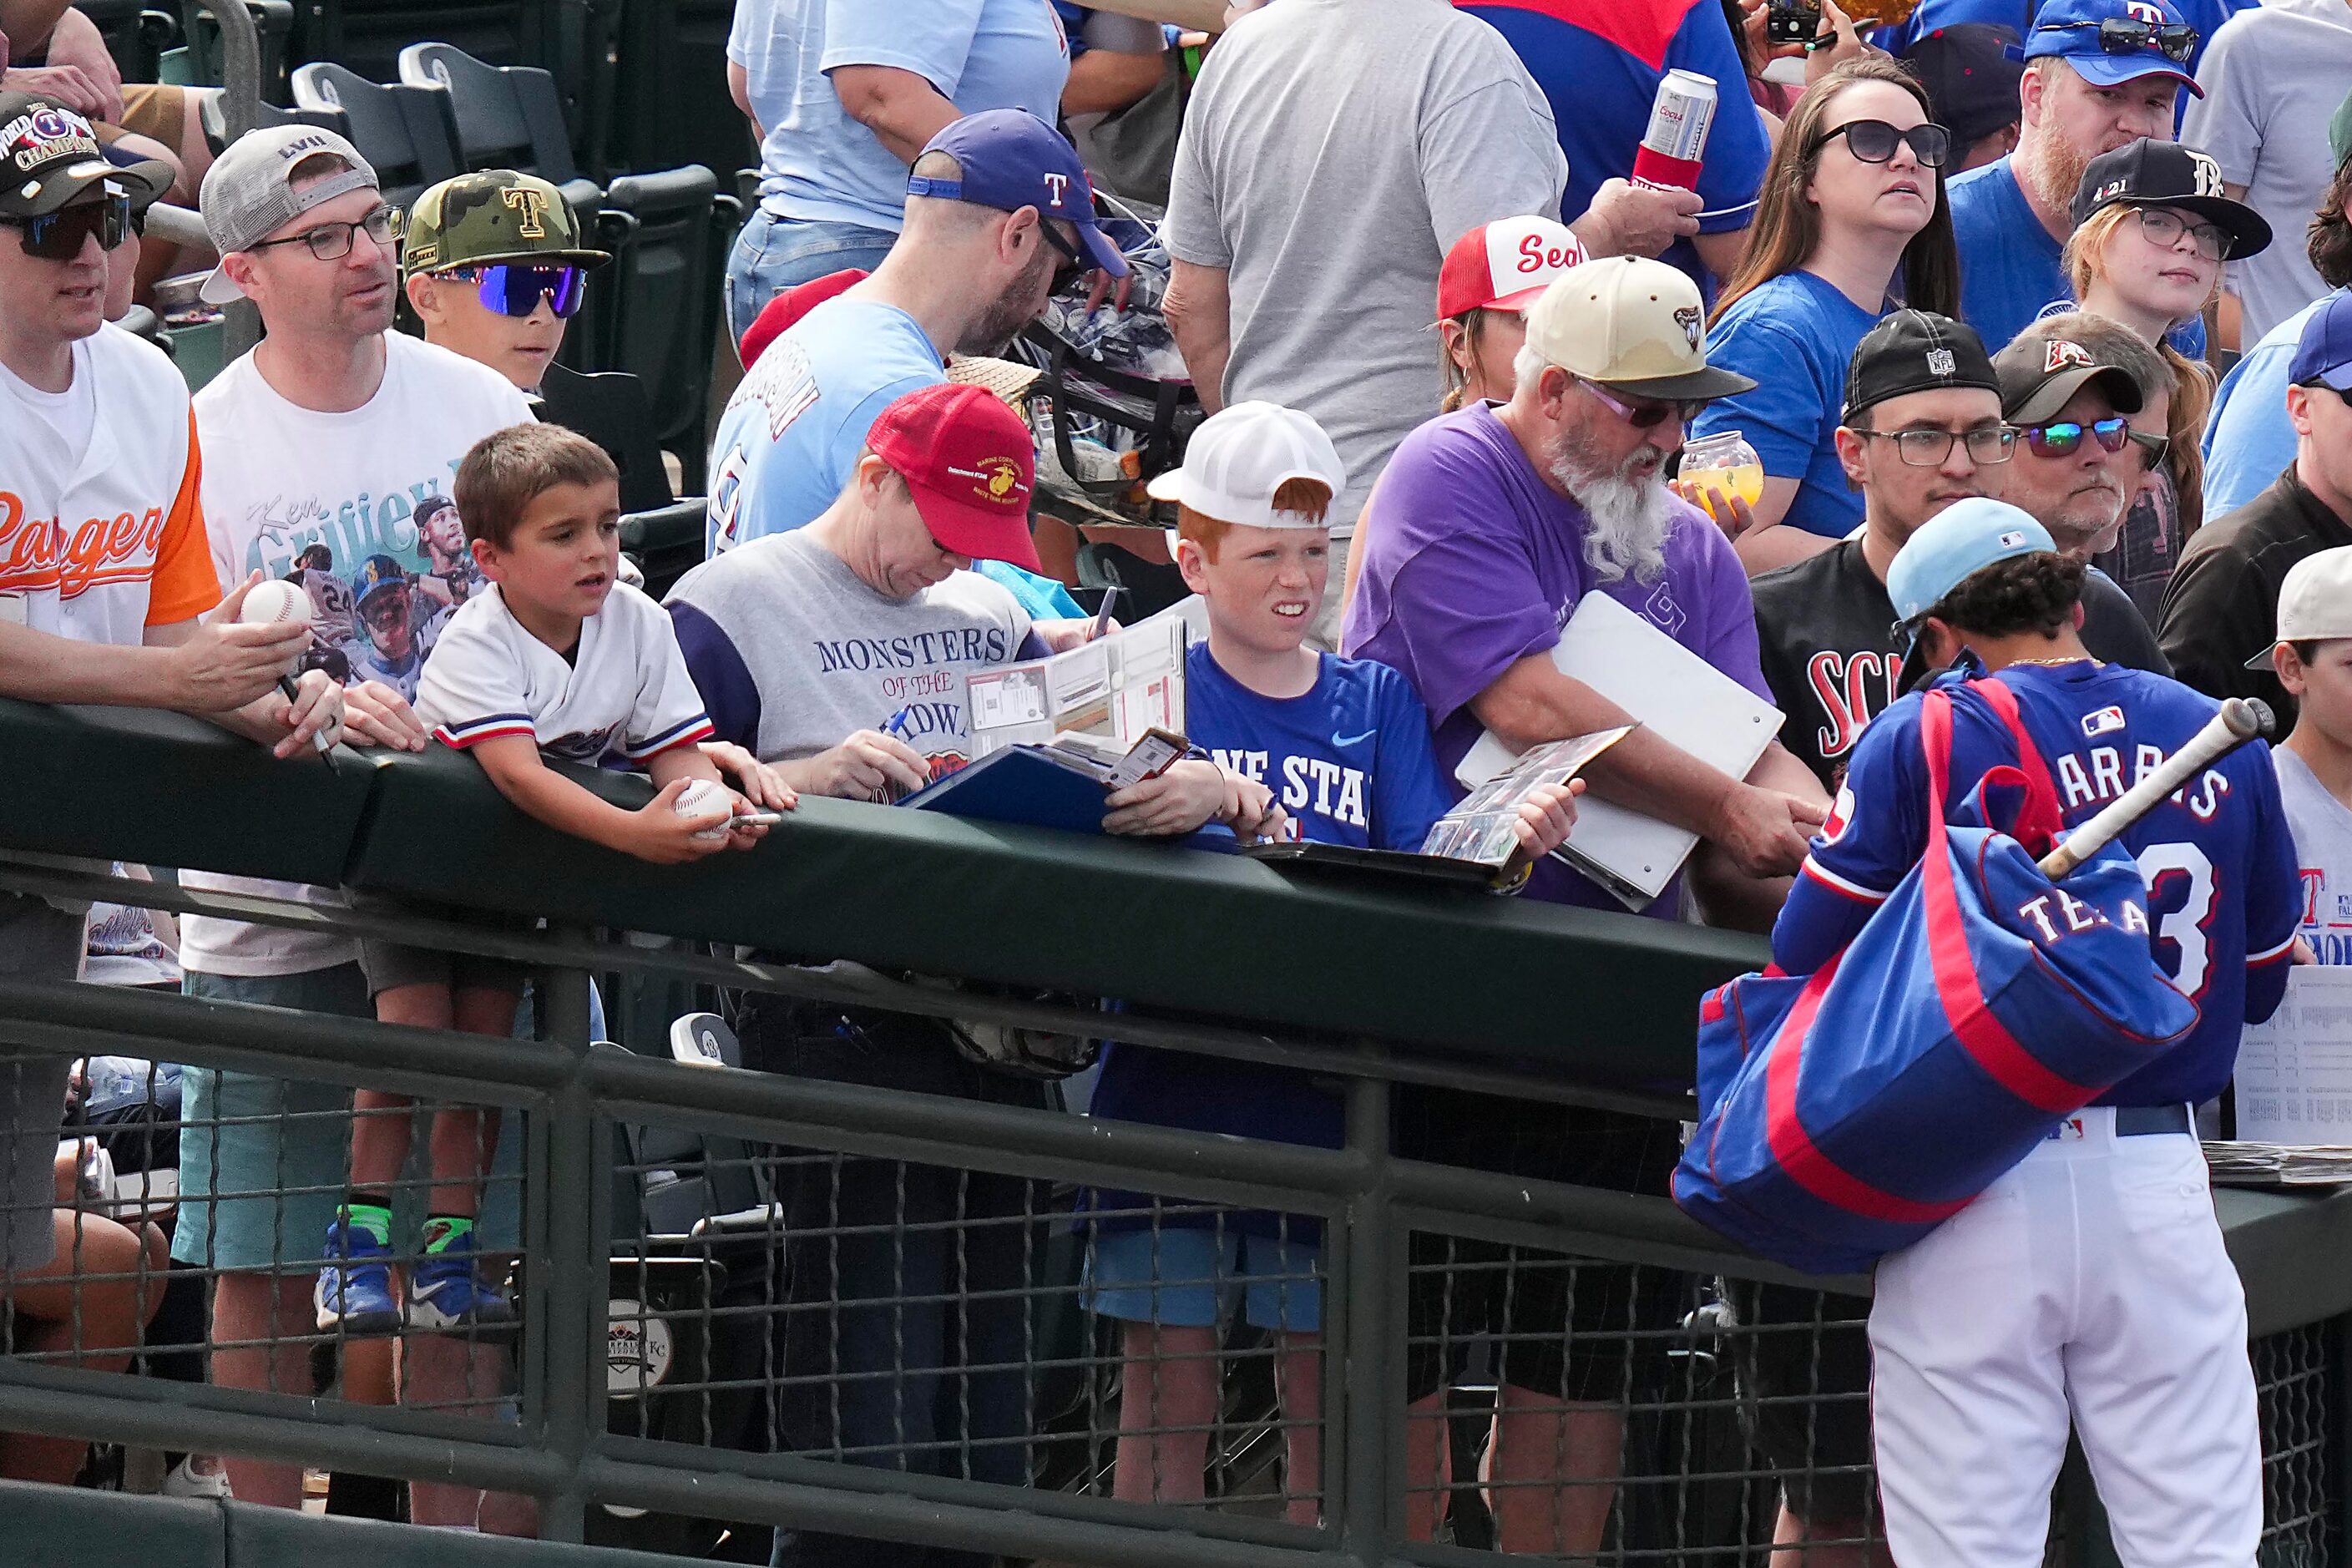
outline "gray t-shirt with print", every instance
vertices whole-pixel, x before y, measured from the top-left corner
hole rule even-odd
[[[2305,900],[2300,931],[2323,963],[2352,963],[2352,809],[2336,798],[2295,752],[2281,745],[2272,752],[2282,799],[2295,846]]]
[[[666,597],[686,659],[719,738],[741,743],[768,762],[796,760],[824,751],[860,730],[883,730],[903,710],[900,738],[930,760],[932,778],[952,772],[971,759],[971,729],[963,681],[969,673],[1016,661],[1029,641],[1030,619],[1006,589],[971,572],[961,572],[906,600],[893,600],[871,587],[803,529],[744,544],[688,573]]]
[[[1212,50],[1188,109],[1162,236],[1173,258],[1229,272],[1231,350],[1223,392],[1227,403],[1260,398],[1301,410],[1322,425],[1348,468],[1349,488],[1332,507],[1337,535],[1349,534],[1379,472],[1407,433],[1436,412],[1444,389],[1433,323],[1444,252],[1475,226],[1528,214],[1556,218],[1568,172],[1549,103],[1498,31],[1441,0],[1282,0],[1243,17]]]

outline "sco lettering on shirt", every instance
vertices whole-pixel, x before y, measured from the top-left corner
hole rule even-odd
[[[1864,648],[1850,655],[1832,650],[1818,652],[1807,662],[1807,683],[1829,722],[1816,729],[1818,752],[1824,762],[1842,757],[1853,748],[1872,715],[1899,697],[1901,660],[1890,654]]]

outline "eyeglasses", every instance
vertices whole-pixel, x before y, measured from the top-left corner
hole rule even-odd
[[[2294,384],[2314,394],[2330,393],[2348,407],[2352,407],[2352,388],[2340,389],[2330,386],[2321,380]]]
[[[2172,248],[2185,231],[2194,237],[2196,248],[2204,258],[2217,261],[2225,258],[2231,247],[2231,237],[2219,226],[2211,222],[2187,220],[2172,209],[2158,207],[2136,208],[2143,236],[2160,247]]]
[[[574,265],[500,264],[453,269],[439,276],[455,280],[475,280],[484,308],[517,320],[533,315],[543,297],[557,318],[568,319],[577,313],[584,300],[585,270]]]
[[[1880,165],[1892,160],[1899,144],[1908,143],[1916,161],[1924,167],[1941,169],[1948,160],[1951,135],[1946,127],[1929,121],[1903,131],[1881,120],[1863,119],[1842,125],[1823,133],[1816,146],[1824,147],[1831,142],[1843,136],[1853,155],[1861,162]]]
[[[1964,443],[1970,459],[1984,466],[2006,463],[2011,458],[2018,431],[2004,426],[1991,426],[1958,432],[1930,427],[1919,427],[1890,432],[1856,428],[1853,433],[1865,438],[1884,438],[1893,442],[1901,462],[1907,467],[1933,468],[1944,464],[1956,443]]]
[[[2167,458],[2171,442],[2169,437],[2135,431],[2128,432],[2130,441],[2141,450],[2145,468],[2152,470]]]
[[[2019,427],[2019,433],[2037,458],[2064,458],[2076,452],[2086,434],[2095,438],[2101,448],[2111,454],[2121,450],[2134,435],[2127,418],[2114,416],[2086,425],[2074,420]]]
[[[355,232],[363,230],[377,247],[390,248],[394,215],[388,206],[380,206],[359,221],[326,221],[292,237],[257,242],[246,247],[249,251],[303,243],[317,260],[332,261],[346,258],[353,248]]]
[[[1706,405],[1706,400],[1643,401],[1629,403],[1613,396],[1592,381],[1579,377],[1578,381],[1593,398],[1636,429],[1652,429],[1671,419],[1685,425],[1696,419]]]
[[[2109,55],[2127,55],[2151,49],[2177,63],[2187,63],[2194,56],[2200,35],[2194,27],[2179,24],[2155,24],[2135,19],[2110,17],[2095,23],[2088,22],[2053,24],[2048,30],[2097,30],[2100,47]]]
[[[1055,295],[1063,292],[1094,266],[1072,240],[1063,235],[1053,220],[1040,217],[1040,230],[1048,244],[1064,258],[1056,267],[1049,290]]]
[[[19,229],[21,247],[29,258],[68,263],[79,258],[89,238],[95,234],[102,248],[110,251],[122,245],[131,222],[128,197],[113,194],[93,203],[78,203],[37,217],[0,219]]]

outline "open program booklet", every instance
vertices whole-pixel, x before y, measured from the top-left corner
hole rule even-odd
[[[1016,744],[1046,745],[1074,734],[1117,743],[1123,752],[1154,728],[1181,734],[1184,726],[1183,669],[1189,626],[1181,605],[1130,626],[1120,629],[1060,654],[976,672],[965,678],[975,762]]]
[[[1514,830],[1520,806],[1543,784],[1566,784],[1593,760],[1633,731],[1630,725],[1530,747],[1508,768],[1477,786],[1431,827],[1418,854],[1298,841],[1244,846],[1244,854],[1277,864],[1370,871],[1498,889],[1517,883],[1531,863]]]

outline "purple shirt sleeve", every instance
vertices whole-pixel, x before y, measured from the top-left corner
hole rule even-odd
[[[1515,506],[1486,467],[1455,440],[1423,440],[1402,448],[1384,474],[1381,500],[1383,526],[1410,540],[1409,553],[1387,585],[1387,616],[1360,652],[1402,669],[1418,691],[1434,727],[1442,725],[1522,658],[1551,648],[1559,640],[1558,615],[1541,593],[1534,563],[1517,528]]]

